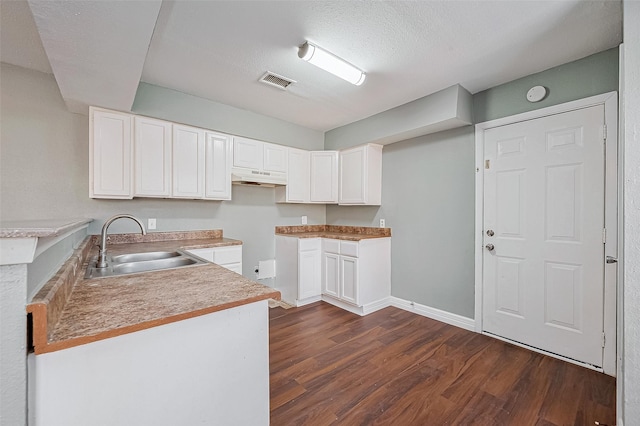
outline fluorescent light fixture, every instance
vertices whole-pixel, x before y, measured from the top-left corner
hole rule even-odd
[[[298,56],[302,59],[353,84],[358,86],[362,84],[366,78],[366,74],[361,70],[349,63],[327,51],[322,49],[316,45],[307,41],[299,49]]]

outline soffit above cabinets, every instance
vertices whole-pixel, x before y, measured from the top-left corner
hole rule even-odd
[[[63,98],[70,111],[87,114],[89,105],[96,105],[121,110],[131,110],[147,53],[162,1],[158,0],[138,1],[87,1],[35,0],[29,2],[35,23]]]

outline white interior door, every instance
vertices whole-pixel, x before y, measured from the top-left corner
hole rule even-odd
[[[484,244],[489,246],[483,254],[483,330],[496,335],[595,366],[602,366],[603,357],[604,225],[604,106],[600,105],[486,130],[484,134],[485,145],[484,196]]]

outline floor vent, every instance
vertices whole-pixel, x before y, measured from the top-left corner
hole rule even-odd
[[[292,84],[297,82],[287,78],[274,73],[268,71],[260,78],[259,82],[284,90],[285,90]]]

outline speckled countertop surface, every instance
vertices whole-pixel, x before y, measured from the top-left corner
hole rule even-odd
[[[363,227],[334,225],[303,225],[299,226],[279,226],[275,228],[276,235],[300,238],[327,238],[352,241],[358,241],[367,239],[391,237],[391,228],[385,228]]]
[[[89,223],[94,219],[72,219],[64,220],[60,219],[58,220],[35,220],[13,221],[4,221],[0,222],[0,238],[13,238],[50,237],[59,235],[67,231]]]
[[[280,292],[255,282],[215,264],[207,264],[176,269],[155,271],[87,280],[83,278],[88,258],[98,253],[95,247],[96,237],[91,235],[34,298],[26,309],[33,314],[33,341],[36,354],[50,352],[205,314],[271,298],[280,300]],[[111,236],[117,243],[106,246],[110,255],[139,252],[215,247],[242,244],[241,241],[223,238],[221,232],[219,237],[192,238],[132,243],[118,241],[118,236]]]

